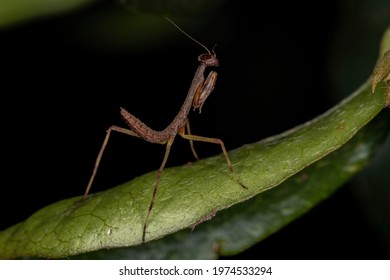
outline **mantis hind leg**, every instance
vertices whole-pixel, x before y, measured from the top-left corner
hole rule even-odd
[[[184,130],[184,126],[179,132],[180,135],[192,135],[191,132],[189,120],[190,119],[186,118],[186,123],[185,128]],[[194,146],[193,140],[189,139],[188,139],[189,141],[191,150],[196,160],[199,160],[199,156],[198,156]]]
[[[131,130],[116,126],[112,126],[107,130],[106,135],[100,150],[96,159],[94,168],[88,184],[82,199],[86,199],[92,185],[98,169],[102,157],[105,149],[108,143],[111,132],[112,131],[114,131],[132,136],[139,137],[136,133]]]
[[[175,137],[171,137],[168,141],[166,145],[166,149],[163,161],[160,167],[157,172],[157,178],[155,183],[154,186],[152,197],[148,210],[143,226],[142,239],[143,244],[145,241],[146,231],[149,218],[151,212],[153,208],[158,188],[160,181],[161,175],[168,159],[171,147],[174,141]]]
[[[217,138],[212,138],[200,136],[189,134],[184,134],[180,131],[179,133],[181,137],[190,141],[190,143],[193,141],[197,141],[211,143],[220,145],[226,161],[228,165],[230,171],[233,176],[234,179],[242,188],[247,189],[247,187],[243,184],[239,178],[235,173],[229,157],[224,144],[222,140]]]

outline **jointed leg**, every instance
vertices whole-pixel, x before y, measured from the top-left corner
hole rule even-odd
[[[199,160],[199,158],[194,147],[194,145],[193,140],[189,139],[188,139],[190,144],[191,150],[196,160]],[[189,120],[187,117],[186,122],[186,127],[187,133],[184,132],[183,135],[192,135],[191,132],[190,127]]]
[[[83,196],[83,200],[87,197],[95,177],[104,151],[109,139],[112,130],[113,131],[114,131],[132,136],[139,137],[136,133],[128,129],[123,128],[116,126],[112,126],[107,130],[106,135],[100,150],[97,157],[93,171],[88,184],[85,192]]]
[[[230,160],[227,152],[225,148],[224,144],[222,140],[217,138],[212,138],[194,135],[188,134],[181,134],[179,135],[185,139],[192,141],[198,141],[211,143],[218,144],[220,145],[224,155],[227,163],[235,181],[242,187],[246,189],[248,188],[240,182],[240,180],[234,172],[233,167]]]
[[[174,141],[175,137],[171,137],[168,141],[166,145],[166,149],[163,161],[160,167],[157,172],[157,178],[155,184],[151,201],[149,207],[147,215],[144,222],[142,240],[143,244],[145,241],[145,239],[147,224],[151,211],[152,211],[157,191],[159,185],[162,172],[166,164],[170,151],[172,144]]]

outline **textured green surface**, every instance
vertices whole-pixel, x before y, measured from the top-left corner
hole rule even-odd
[[[383,37],[380,48],[380,57],[374,69],[372,77],[372,91],[374,92],[378,84],[383,81],[383,88],[385,88],[384,101],[384,107],[390,106],[390,84],[389,86],[390,80],[390,26],[386,31]]]
[[[375,121],[362,133],[356,134],[382,110],[384,104],[378,101],[389,88],[377,86],[375,93],[371,93],[371,86],[368,81],[361,88],[327,112],[311,121],[282,134],[229,152],[234,168],[249,190],[244,190],[233,181],[222,155],[203,160],[190,165],[166,169],[163,175],[155,206],[151,214],[146,237],[147,241],[160,238],[172,233],[189,227],[213,211],[217,211],[217,216],[210,222],[195,229],[190,237],[189,231],[183,231],[164,239],[130,249],[111,250],[115,259],[115,253],[136,258],[173,258],[177,257],[200,258],[211,258],[219,254],[231,254],[243,250],[259,240],[274,232],[327,196],[342,183],[362,168],[388,131],[388,115]],[[156,174],[151,172],[110,190],[92,195],[83,203],[79,203],[79,197],[61,201],[41,209],[25,221],[0,232],[0,258],[13,258],[27,256],[38,256],[52,258],[60,258],[100,249],[140,245],[143,221],[146,215]],[[99,251],[108,259],[107,252]],[[389,73],[386,69],[379,73]],[[343,145],[356,135],[347,145]]]
[[[159,240],[141,246],[100,251],[76,256],[77,259],[209,259],[216,258],[222,255],[231,255],[242,251],[268,236],[310,209],[319,202],[333,193],[336,189],[370,162],[390,130],[390,111],[386,110],[362,130],[350,141],[346,145],[288,179],[277,187],[261,194],[254,198],[217,213],[212,221],[199,225],[191,233],[191,229],[187,229]]]
[[[219,211],[246,200],[262,192],[278,185],[291,176],[340,147],[350,139],[383,108],[383,104],[379,104],[370,91],[370,84],[366,83],[358,91],[324,114],[309,122],[275,137],[242,147],[229,153],[237,173],[248,188],[244,190],[233,181],[222,156],[206,159],[190,165],[166,169],[163,175],[155,206],[150,217],[146,240],[156,239],[190,226],[213,210]],[[83,203],[78,203],[79,197],[58,202],[37,212],[25,221],[0,233],[0,257],[7,258],[26,256],[63,257],[104,248],[121,247],[141,244],[143,222],[148,208],[156,172],[152,172],[110,190],[92,195]],[[383,94],[383,90],[378,88],[376,94]]]

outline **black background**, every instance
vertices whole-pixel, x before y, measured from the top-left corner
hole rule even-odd
[[[90,26],[92,35],[78,29],[85,25],[83,17],[106,10],[121,14],[128,12],[116,3],[103,1],[97,5],[74,12],[18,25],[0,32],[1,68],[3,72],[1,82],[2,171],[1,230],[23,220],[45,205],[83,193],[106,130],[111,124],[124,125],[119,113],[119,107],[124,107],[155,129],[163,129],[173,118],[181,106],[197,65],[196,57],[203,51],[162,19],[160,24],[173,29],[166,38],[142,48],[128,50],[113,43],[101,42],[92,47],[95,29]],[[378,43],[385,26],[384,20],[369,24],[360,22],[366,13],[363,0],[348,4],[344,1],[281,2],[226,1],[216,10],[187,16],[193,20],[176,23],[210,48],[217,42],[216,53],[220,60],[219,79],[215,90],[203,108],[202,114],[190,113],[193,134],[222,138],[228,150],[284,131],[310,119],[325,111],[351,92],[367,78],[376,60]],[[293,223],[235,258],[290,259],[367,259],[389,258],[390,249],[382,235],[372,224],[353,191],[353,184],[347,184],[333,196]],[[115,133],[110,140],[92,192],[106,189],[158,168],[163,156],[165,148]],[[193,159],[187,142],[178,138],[171,151],[168,166],[181,165]],[[221,152],[219,148],[210,144],[198,144],[197,149],[202,158]],[[142,25],[138,25],[138,32],[143,33]],[[350,81],[345,84],[343,76]]]

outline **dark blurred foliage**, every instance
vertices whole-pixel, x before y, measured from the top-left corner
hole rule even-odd
[[[106,130],[112,124],[123,125],[118,108],[124,107],[155,129],[163,129],[173,119],[185,97],[197,64],[197,55],[203,52],[202,48],[184,36],[162,17],[167,15],[191,35],[211,48],[217,43],[215,50],[220,60],[219,79],[215,90],[203,108],[202,114],[190,113],[193,134],[222,138],[229,150],[284,131],[317,116],[349,94],[367,79],[375,64],[380,38],[390,20],[390,4],[384,0],[275,2],[227,1],[200,1],[201,6],[175,5],[175,0],[161,8],[135,0],[124,5],[118,2],[106,1],[69,13],[24,23],[1,31],[2,117],[2,229],[25,219],[35,211],[53,202],[83,193]],[[387,201],[390,197],[386,175],[389,168],[389,140],[386,147],[380,152],[373,165],[312,211],[256,246],[233,258],[288,259],[377,259],[390,258],[390,210]],[[106,189],[158,168],[162,160],[165,147],[147,143],[123,135],[113,134],[103,159],[93,192]],[[177,137],[168,162],[168,166],[180,165],[193,160],[188,143]],[[201,158],[221,152],[217,146],[200,143],[196,146]]]

